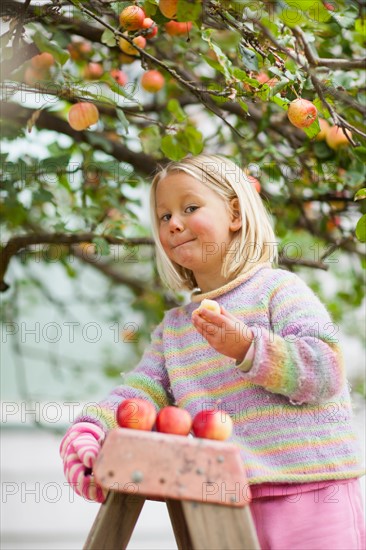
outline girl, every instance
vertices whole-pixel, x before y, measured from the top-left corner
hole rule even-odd
[[[338,549],[347,550],[364,548],[364,529],[359,479],[364,473],[358,458],[355,438],[351,425],[351,407],[342,358],[328,313],[313,293],[295,274],[271,267],[276,259],[276,242],[269,218],[258,194],[237,166],[223,157],[202,155],[171,163],[154,177],[151,190],[151,212],[159,273],[166,285],[173,289],[193,290],[190,304],[169,310],[152,335],[152,341],[135,370],[125,376],[123,385],[118,387],[97,407],[78,419],[65,436],[61,445],[66,477],[78,493],[90,499],[103,501],[103,491],[94,484],[91,469],[106,432],[116,426],[115,411],[122,399],[134,397],[145,398],[159,409],[174,402],[194,415],[203,408],[219,408],[231,414],[234,424],[233,440],[240,448],[253,497],[251,508],[262,549]],[[214,299],[220,306],[219,314],[205,309],[193,314],[203,299]]]

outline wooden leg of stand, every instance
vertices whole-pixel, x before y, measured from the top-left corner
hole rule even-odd
[[[84,546],[84,550],[124,550],[127,546],[146,498],[133,494],[132,495],[119,493],[111,490],[107,498],[106,502],[101,506]]]
[[[193,547],[182,508],[182,502],[178,500],[168,499],[166,502],[177,545],[179,550],[193,550]]]
[[[260,548],[254,526],[250,511],[249,506],[242,508],[236,508],[214,504],[202,503],[198,503],[190,501],[182,501],[184,515],[187,523],[190,536],[195,550],[235,550],[260,550]]]

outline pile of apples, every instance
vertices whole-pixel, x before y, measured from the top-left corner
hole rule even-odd
[[[201,438],[219,440],[225,440],[229,438],[233,429],[233,422],[230,416],[222,410],[201,410],[193,419],[187,410],[174,406],[168,406],[161,409],[157,415],[154,405],[143,399],[134,398],[122,401],[118,407],[116,413],[117,424],[121,427],[146,431],[150,431],[155,427],[156,431],[163,433],[186,436],[192,431],[195,436]]]

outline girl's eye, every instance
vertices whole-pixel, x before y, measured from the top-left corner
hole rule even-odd
[[[160,217],[160,221],[165,222],[165,221],[169,221],[170,217],[170,214],[166,214]]]
[[[197,208],[198,210],[198,206],[189,206],[186,208],[186,212],[191,213],[195,211]]]

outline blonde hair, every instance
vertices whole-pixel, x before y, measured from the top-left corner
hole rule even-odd
[[[150,211],[153,235],[156,245],[157,268],[162,281],[170,288],[174,290],[180,290],[184,289],[193,290],[197,285],[193,272],[171,261],[163,249],[159,236],[159,221],[157,216],[156,199],[156,191],[158,183],[173,172],[183,172],[191,176],[218,194],[225,202],[229,209],[231,199],[238,199],[242,222],[242,226],[235,234],[231,242],[230,247],[223,260],[222,275],[229,281],[253,267],[253,263],[274,263],[277,259],[277,251],[276,240],[270,218],[259,195],[240,167],[230,160],[219,155],[208,155],[202,154],[197,156],[189,156],[180,161],[171,162],[156,174],[152,182],[150,193]],[[233,259],[233,250],[236,251]]]

